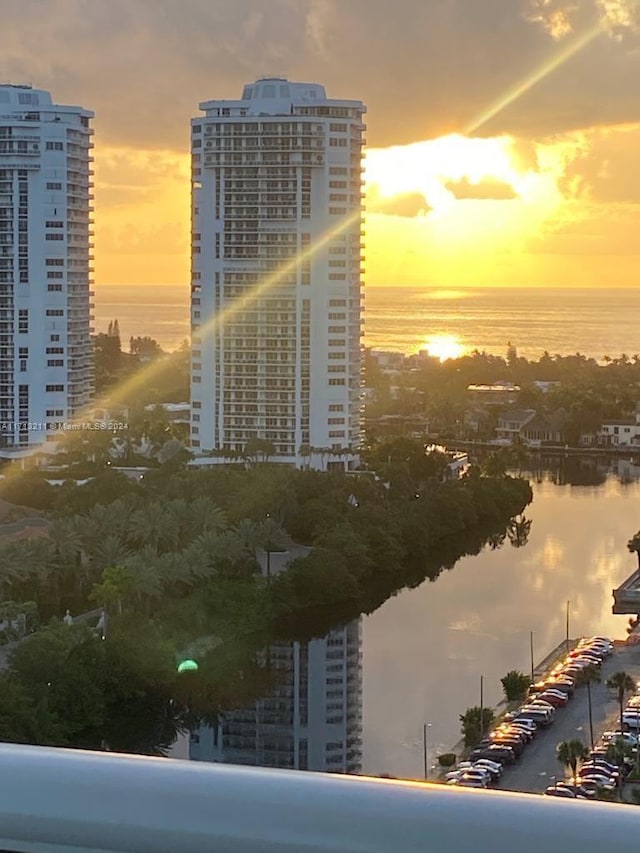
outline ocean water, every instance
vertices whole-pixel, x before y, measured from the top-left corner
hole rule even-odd
[[[599,359],[640,352],[640,336],[637,320],[640,315],[640,288],[545,289],[539,288],[463,288],[452,290],[411,287],[368,287],[365,299],[365,344],[376,348],[412,353],[431,346],[433,351],[455,354],[476,349],[503,355],[509,342],[517,346],[518,355],[536,359],[544,352],[567,354],[579,352]],[[118,318],[123,344],[131,336],[146,335],[155,338],[165,350],[175,349],[189,334],[189,285],[96,285],[95,331],[106,331],[109,321]]]

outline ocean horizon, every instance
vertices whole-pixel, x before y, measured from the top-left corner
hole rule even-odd
[[[366,346],[411,354],[430,347],[436,352],[444,339],[453,353],[477,350],[505,355],[508,343],[515,345],[520,356],[536,360],[546,351],[563,355],[579,353],[601,360],[606,356],[614,358],[624,353],[631,356],[640,351],[636,319],[640,310],[640,287],[570,287],[554,288],[532,287],[424,287],[395,285],[365,287],[364,342]],[[95,285],[95,332],[106,331],[109,321],[118,318],[124,348],[131,336],[151,336],[166,350],[176,349],[189,334],[189,284],[129,285]]]

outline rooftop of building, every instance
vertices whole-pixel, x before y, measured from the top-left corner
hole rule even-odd
[[[536,411],[532,409],[509,409],[500,414],[500,420],[515,423],[524,423],[532,419],[536,415]]]
[[[43,90],[33,89],[31,85],[26,84],[0,83],[0,105],[8,104],[18,107],[29,107],[45,105],[52,105],[52,98],[50,92]]]
[[[93,113],[79,106],[54,104],[51,93],[46,90],[34,88],[29,84],[24,84],[5,82],[0,82],[0,114],[9,110],[13,113],[54,107],[56,112],[62,112],[81,113],[88,117],[93,117]]]
[[[293,106],[325,104],[355,108],[366,111],[360,100],[328,99],[324,85],[314,83],[289,81],[285,76],[263,76],[245,85],[240,99],[212,99],[200,103],[200,109],[207,111],[223,105],[234,105],[243,107],[248,115],[290,114]]]

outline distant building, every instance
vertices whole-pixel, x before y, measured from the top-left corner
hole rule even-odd
[[[158,403],[145,406],[145,412],[151,412],[157,408],[161,408],[168,420],[174,423],[183,423],[188,424],[190,421],[190,416],[191,408],[190,403],[186,402],[172,403],[174,402],[166,402],[162,403]]]
[[[471,403],[478,405],[503,405],[516,403],[521,387],[510,382],[496,382],[492,384],[472,384],[468,386],[467,391]]]
[[[92,217],[92,112],[77,106],[54,105],[50,93],[23,85],[4,85],[0,85],[0,421],[4,427],[0,435],[0,456],[12,457],[56,439],[56,424],[74,421],[85,412],[93,394],[93,352],[91,339]]]
[[[513,439],[521,437],[523,428],[532,421],[536,416],[536,411],[532,409],[508,409],[499,416],[496,432],[497,438],[506,441],[513,441]]]
[[[605,420],[601,425],[597,435],[597,444],[601,446],[627,447],[636,447],[640,446],[640,415],[638,414],[634,417]]]
[[[405,365],[405,356],[402,352],[378,350],[370,348],[367,352],[368,356],[375,361],[379,369],[384,373],[396,374],[402,372]]]
[[[535,388],[544,393],[548,393],[560,387],[561,383],[558,381],[538,380],[534,380],[533,384]]]
[[[280,683],[273,693],[250,708],[227,712],[216,727],[202,726],[191,734],[190,759],[195,760],[327,772],[356,774],[361,771],[362,753],[362,695],[361,620],[359,619],[332,631],[327,637],[306,642],[281,643],[270,647],[268,652],[271,666],[278,670]]]
[[[525,442],[531,446],[556,445],[564,445],[566,442],[566,434],[565,429],[568,417],[565,412],[561,411],[548,416],[537,414],[523,425],[520,431],[520,436]]]
[[[191,447],[197,459],[217,461],[225,449],[240,453],[251,440],[265,441],[274,449],[270,461],[320,469],[324,456],[315,449],[344,450],[342,468],[356,466],[363,436],[361,324],[362,202],[362,160],[365,107],[360,101],[328,98],[322,85],[264,77],[245,86],[240,99],[203,101],[200,115],[191,122],[192,186],[192,280]]]

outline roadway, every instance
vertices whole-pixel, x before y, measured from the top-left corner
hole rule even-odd
[[[581,739],[588,747],[590,742],[588,711],[587,687],[576,688],[574,696],[565,707],[556,711],[554,722],[548,729],[540,731],[535,739],[527,746],[523,755],[516,765],[506,768],[499,787],[504,790],[541,793],[557,779],[565,778],[565,770],[557,761],[555,755],[557,744],[564,740]],[[594,738],[596,742],[604,731],[617,728],[616,721],[619,717],[619,708],[615,694],[606,688],[605,682],[615,672],[624,670],[640,683],[640,645],[617,647],[613,654],[602,664],[602,681],[591,685]]]

